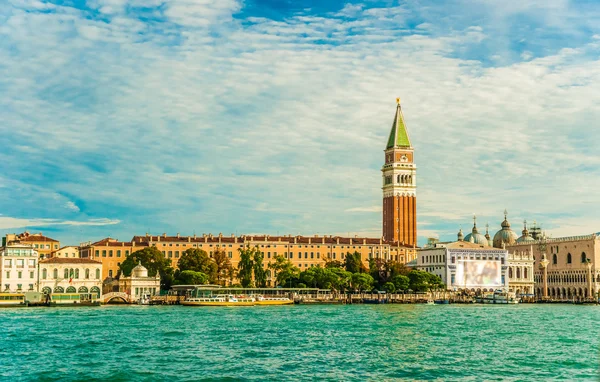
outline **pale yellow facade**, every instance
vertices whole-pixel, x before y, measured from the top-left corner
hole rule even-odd
[[[54,257],[61,258],[80,258],[79,247],[77,246],[65,246],[56,251],[52,252],[49,257],[54,258]]]

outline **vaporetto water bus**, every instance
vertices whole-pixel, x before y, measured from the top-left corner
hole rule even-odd
[[[233,295],[215,295],[217,296],[195,297],[191,297],[181,302],[182,305],[187,306],[253,306],[257,303],[253,297],[237,297]]]
[[[498,289],[493,292],[487,292],[480,296],[476,298],[476,302],[486,304],[518,304],[521,300],[515,296],[517,295],[513,292],[508,292],[501,289]]]
[[[290,305],[294,304],[294,300],[295,290],[284,288],[232,288],[215,285],[185,285],[183,286],[173,286],[173,292],[180,296],[185,296],[184,300],[180,302],[182,305],[191,306],[247,306],[256,305],[261,306]]]

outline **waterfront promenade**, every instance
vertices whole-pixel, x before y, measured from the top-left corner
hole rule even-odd
[[[539,381],[565,380],[598,381],[598,339],[595,326],[600,319],[600,307],[590,306],[530,304],[511,306],[453,305],[372,305],[259,307],[215,309],[157,306],[103,306],[98,308],[46,309],[0,309],[0,319],[6,329],[3,340],[3,356],[0,360],[0,380],[117,380],[122,381],[179,380],[253,380],[270,381],[293,380],[365,381],[402,380],[477,381],[488,380]]]

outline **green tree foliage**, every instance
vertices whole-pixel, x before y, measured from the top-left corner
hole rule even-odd
[[[344,268],[345,266],[346,265],[342,262],[337,260],[334,260],[328,257],[328,258],[325,259],[325,268]]]
[[[203,273],[190,270],[185,270],[180,272],[179,272],[176,278],[176,283],[180,285],[197,285],[206,284],[209,280],[209,276]]]
[[[264,258],[264,255],[261,250],[257,247],[255,247],[252,254],[253,258],[253,268],[254,278],[256,286],[261,288],[266,287],[267,281],[267,277],[263,262]]]
[[[159,273],[161,280],[161,288],[164,290],[168,290],[174,281],[173,274],[173,269],[171,266],[171,261],[165,258],[164,254],[155,247],[149,247],[129,254],[120,266],[121,275],[130,276],[133,268],[140,262],[148,271],[148,276],[153,276]]]
[[[288,287],[299,277],[300,271],[298,267],[294,266],[292,262],[281,255],[276,255],[273,262],[268,263],[268,268],[274,272],[274,277],[276,278],[277,284],[283,287]]]
[[[247,288],[252,286],[252,279],[254,267],[254,248],[239,248],[240,256],[240,260],[238,264],[237,277],[243,287]]]
[[[405,291],[409,289],[410,287],[410,281],[409,277],[399,274],[397,275],[396,275],[391,278],[391,282],[394,284],[396,291]]]
[[[371,289],[372,286],[374,282],[374,280],[372,276],[368,274],[364,273],[355,273],[352,275],[351,286],[357,291],[362,291]]]
[[[382,289],[389,293],[393,293],[396,291],[396,287],[395,287],[394,283],[390,282],[385,282],[387,283],[383,284]]]
[[[353,273],[361,273],[366,271],[361,259],[361,254],[358,252],[351,253],[349,251],[346,255],[344,264],[346,271]]]
[[[410,280],[410,287],[413,291],[424,292],[440,288],[445,288],[440,278],[437,276],[424,271],[418,270],[413,270],[408,273],[408,277]]]
[[[216,284],[223,285],[226,279],[232,282],[235,272],[230,260],[224,249],[218,249],[213,252],[213,260],[215,264],[216,270],[216,280],[211,282],[215,282]]]
[[[184,251],[178,263],[179,272],[176,272],[176,278],[180,278],[178,276],[181,272],[188,271],[200,272],[207,276],[209,282],[216,282],[217,278],[217,265],[208,255],[205,251],[195,248],[191,248]]]

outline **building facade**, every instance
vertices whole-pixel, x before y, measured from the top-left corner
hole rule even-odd
[[[39,254],[33,245],[13,242],[0,248],[0,284],[2,292],[13,292],[38,291],[38,266]]]
[[[80,258],[79,247],[77,246],[65,246],[56,251],[51,252],[49,256],[47,257],[51,258],[55,257],[64,258]]]
[[[494,290],[500,288],[509,289],[508,269],[508,251],[490,248],[472,242],[458,241],[453,243],[446,244],[438,243],[426,248],[420,249],[418,253],[416,268],[440,276],[448,290],[480,293]]]
[[[410,247],[415,247],[417,243],[417,231],[416,218],[417,214],[416,195],[416,166],[414,162],[414,150],[411,144],[398,98],[395,116],[385,151],[385,161],[381,170],[383,179],[383,237],[386,242],[393,242]]]
[[[513,251],[508,253],[508,269],[509,291],[514,292],[518,296],[523,295],[534,296],[534,290],[535,286],[534,277],[534,269],[533,248],[528,248],[530,249]]]
[[[133,302],[139,300],[145,296],[153,296],[160,293],[160,276],[158,273],[155,275],[149,275],[148,270],[139,263],[132,270],[131,275],[127,276],[121,276],[119,279],[119,291],[125,293],[130,296],[129,300]]]
[[[79,248],[80,258],[86,258],[98,261],[102,263],[102,280],[109,278],[116,278],[121,264],[129,254],[147,247],[147,243],[123,242],[109,237],[96,242],[81,243]]]
[[[97,299],[101,296],[102,284],[102,263],[91,259],[83,258],[69,258],[53,257],[39,262],[40,279],[39,284],[40,286],[39,291],[47,294],[58,293],[89,293],[96,294]]]
[[[175,268],[180,258],[187,249],[195,248],[203,250],[211,257],[216,250],[224,250],[230,260],[233,267],[237,267],[240,260],[240,248],[258,247],[263,254],[265,267],[279,255],[289,260],[296,266],[302,270],[316,266],[324,266],[327,260],[344,261],[347,253],[360,252],[364,265],[368,266],[369,259],[376,258],[404,263],[412,260],[417,256],[414,248],[387,242],[380,238],[325,236],[279,236],[259,235],[228,236],[207,234],[199,236],[168,236],[164,234],[159,236],[150,235],[142,236],[135,236],[132,241],[137,248],[153,246],[162,252],[166,258],[172,260],[172,264]]]
[[[42,233],[38,233],[32,234],[26,231],[20,234],[7,234],[3,239],[3,245],[13,242],[18,242],[24,244],[28,244],[32,245],[34,249],[38,252],[40,259],[47,258],[50,256],[53,251],[59,250],[60,246],[60,242],[56,240],[43,235]]]

